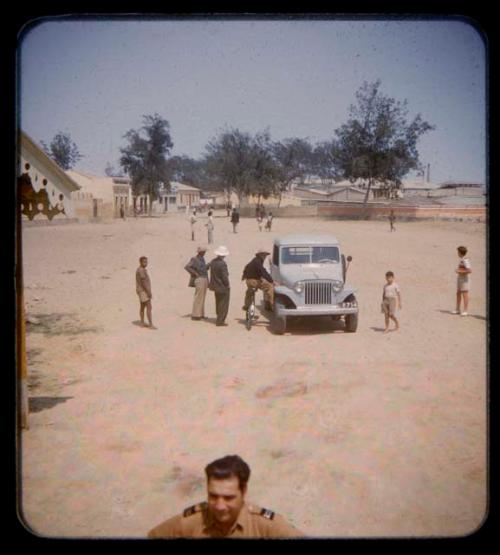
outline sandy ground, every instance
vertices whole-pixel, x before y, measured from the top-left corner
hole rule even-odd
[[[397,232],[390,234],[388,222],[327,221],[314,218],[276,219],[272,233],[259,232],[254,219],[242,219],[237,235],[222,212],[215,215],[215,247],[224,243],[232,254],[227,258],[232,286],[228,328],[215,327],[213,293],[207,294],[207,321],[195,322],[190,319],[192,295],[184,265],[195,250],[185,215],[146,219],[24,229],[25,296],[28,314],[38,318],[39,324],[28,324],[30,428],[22,433],[22,509],[26,523],[37,534],[54,537],[143,537],[151,527],[205,497],[203,468],[209,461],[227,454],[240,454],[252,467],[248,499],[280,513],[308,535],[328,537],[465,535],[481,525],[486,509],[487,328],[486,313],[486,241],[484,224],[451,222],[396,222]],[[241,270],[260,244],[270,247],[274,236],[291,232],[333,232],[341,241],[345,253],[353,256],[347,280],[358,289],[360,321],[357,333],[345,333],[341,324],[322,319],[294,323],[283,337],[272,334],[265,316],[249,333],[243,323]],[[385,271],[393,269],[403,294],[400,331],[383,334],[383,316],[379,309]],[[453,316],[458,244],[466,244],[473,267],[470,317]],[[139,327],[135,275],[139,255],[148,255],[156,331]],[[198,223],[198,235],[205,240],[203,222]]]

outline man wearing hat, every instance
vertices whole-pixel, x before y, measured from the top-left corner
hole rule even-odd
[[[256,253],[254,259],[245,266],[242,277],[242,280],[246,280],[247,289],[243,309],[246,311],[251,301],[251,288],[262,289],[264,293],[265,305],[266,310],[272,311],[274,304],[274,284],[273,279],[264,267],[265,257],[271,253],[264,248],[259,248]]]
[[[191,275],[191,283],[195,288],[195,290],[191,320],[200,320],[205,317],[204,308],[207,287],[208,287],[208,266],[205,261],[204,256],[207,249],[203,246],[199,246],[197,249],[197,255],[191,258],[185,268]]]
[[[209,286],[215,295],[216,313],[217,317],[216,322],[216,326],[228,326],[225,322],[228,313],[230,293],[230,287],[227,264],[223,258],[229,254],[228,249],[224,246],[219,246],[213,253],[217,256],[209,263],[210,271],[210,281]]]

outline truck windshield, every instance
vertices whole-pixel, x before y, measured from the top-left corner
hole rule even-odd
[[[330,246],[301,246],[299,247],[282,247],[281,252],[281,260],[282,264],[305,264],[328,263],[339,263],[339,251],[338,247]]]

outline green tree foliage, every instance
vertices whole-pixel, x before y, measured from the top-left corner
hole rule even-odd
[[[84,157],[80,153],[76,144],[71,139],[70,135],[59,131],[53,138],[48,146],[43,140],[41,144],[46,154],[50,157],[64,170],[72,169],[79,160]]]
[[[335,131],[336,138],[331,146],[332,167],[336,167],[343,177],[351,180],[362,179],[368,183],[365,199],[366,204],[373,183],[377,181],[385,183],[389,189],[400,186],[402,178],[411,170],[420,168],[417,143],[421,135],[435,128],[418,115],[410,122],[408,118],[407,100],[401,102],[380,93],[380,79],[372,83],[364,83],[356,93],[357,105],[350,105],[348,122]]]
[[[273,156],[273,146],[270,135],[268,130],[257,134],[252,138],[251,145],[250,168],[250,182],[249,193],[258,197],[258,204],[261,198],[267,198],[278,191],[278,183],[280,178],[278,166]]]
[[[138,130],[131,129],[123,136],[129,143],[121,149],[120,164],[124,170],[130,176],[133,195],[144,194],[149,195],[149,207],[151,211],[151,202],[157,198],[160,187],[163,183],[167,191],[169,190],[169,167],[167,158],[173,146],[169,128],[169,122],[156,113],[152,115],[143,115],[143,126]]]
[[[289,190],[292,182],[298,179],[303,179],[313,171],[313,147],[306,139],[294,138],[288,138],[281,141],[277,141],[272,144],[272,153],[276,167],[276,184],[275,188],[279,196],[279,204],[281,201],[281,197],[283,193]]]
[[[204,161],[207,171],[213,182],[226,193],[229,199],[231,192],[235,192],[241,204],[242,198],[250,194],[253,176],[252,171],[254,155],[253,150],[253,141],[251,135],[236,129],[232,128],[221,131],[207,143]]]
[[[206,189],[209,184],[207,178],[205,165],[203,160],[197,160],[184,155],[179,156],[174,156],[169,159],[168,162],[170,177],[172,180],[196,187],[202,189]]]

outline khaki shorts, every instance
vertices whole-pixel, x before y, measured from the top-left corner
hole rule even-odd
[[[396,310],[397,300],[394,296],[389,298],[385,298],[382,303],[382,308],[384,313],[388,316],[393,316],[396,314]]]
[[[139,294],[138,295],[141,303],[144,303],[150,300],[150,299],[146,292],[142,291],[141,291],[137,293]]]
[[[457,292],[468,292],[470,284],[469,283],[469,279],[466,279],[459,277],[457,279]]]

